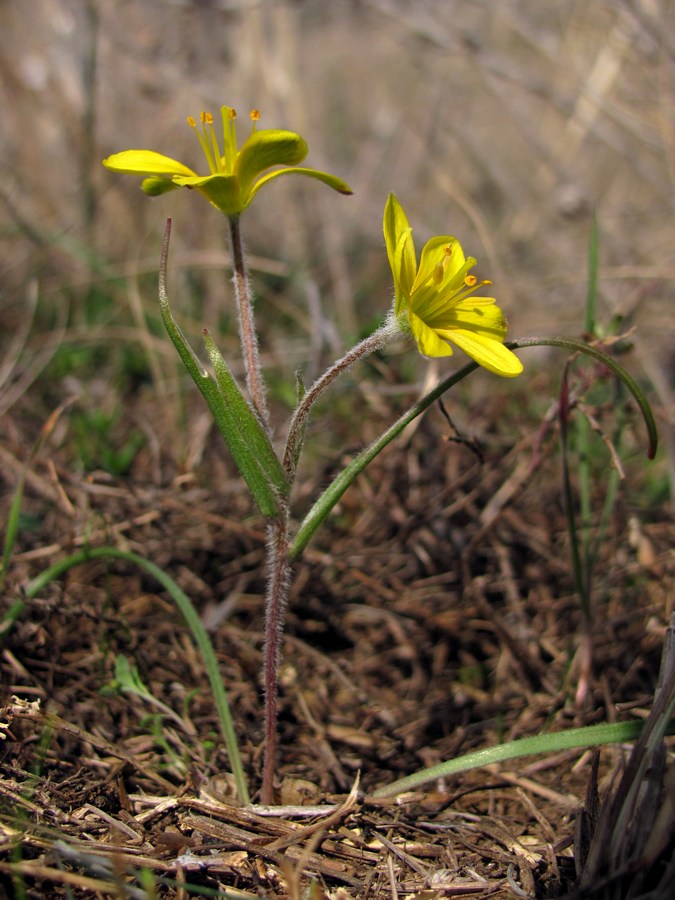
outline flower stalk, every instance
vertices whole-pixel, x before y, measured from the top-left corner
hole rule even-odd
[[[340,375],[347,371],[353,364],[380,349],[400,332],[394,317],[390,314],[383,325],[366,338],[361,341],[327,369],[312,385],[303,396],[292,415],[283,460],[283,466],[289,482],[293,482],[299,457],[302,447],[305,430],[311,408],[330,384]]]
[[[253,300],[241,231],[239,215],[228,217],[232,255],[234,292],[238,318],[240,341],[246,376],[246,383],[250,399],[264,427],[270,431],[270,418],[260,361],[257,332],[254,319]]]
[[[276,766],[278,739],[278,692],[280,660],[286,608],[291,577],[291,569],[288,554],[289,539],[288,535],[289,523],[288,511],[285,507],[268,529],[267,591],[265,606],[264,693],[264,749],[262,782],[259,801],[264,805],[272,805],[274,801],[274,779]]]

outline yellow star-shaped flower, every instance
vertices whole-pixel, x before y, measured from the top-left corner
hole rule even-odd
[[[513,377],[521,373],[524,367],[515,354],[503,345],[506,335],[506,321],[494,298],[473,296],[475,291],[491,281],[478,282],[474,275],[467,274],[477,262],[473,257],[466,258],[458,240],[449,236],[436,236],[424,245],[418,266],[410,224],[395,195],[391,194],[385,207],[383,227],[387,251],[395,286],[395,317],[404,330],[411,332],[421,354],[430,357],[452,356],[453,351],[450,342],[461,349],[481,366],[500,376]]]
[[[246,209],[262,186],[277,177],[287,174],[301,174],[320,180],[341,193],[352,194],[350,187],[339,178],[324,172],[298,166],[305,158],[308,151],[307,144],[299,134],[285,130],[269,129],[255,130],[259,115],[257,109],[251,112],[253,131],[238,150],[237,143],[235,110],[224,105],[221,109],[223,129],[222,152],[211,113],[201,113],[199,129],[192,116],[187,121],[195,130],[208,163],[209,175],[199,175],[181,162],[151,150],[128,150],[113,154],[103,161],[103,166],[114,171],[146,176],[141,188],[152,197],[182,187],[196,189],[226,216],[236,216]],[[283,166],[273,171],[266,171],[275,166]]]

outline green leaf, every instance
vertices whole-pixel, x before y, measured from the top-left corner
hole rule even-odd
[[[413,421],[448,390],[479,367],[473,361],[445,379],[413,406],[368,447],[359,454],[335,479],[313,505],[303,520],[289,551],[289,559],[293,560],[298,556],[348,488],[373,459]],[[647,399],[634,380],[618,362],[600,350],[579,340],[563,338],[531,338],[508,342],[506,346],[513,349],[535,346],[555,346],[586,354],[606,365],[630,390],[639,406],[647,429],[649,441],[648,458],[654,458],[657,445],[657,435],[654,417]]]
[[[265,517],[272,518],[279,515],[279,494],[288,493],[288,486],[282,471],[283,484],[279,479],[278,472],[268,473],[272,466],[269,455],[274,453],[270,446],[264,452],[260,452],[262,428],[233,381],[225,393],[203,366],[187,341],[171,312],[168,300],[166,274],[171,220],[168,220],[162,250],[159,279],[160,306],[164,325],[188,372],[205,399],[218,428],[228,447],[235,463],[261,512]],[[236,402],[231,406],[228,397]],[[277,458],[277,465],[280,472],[281,466]],[[256,456],[256,447],[261,456]],[[253,445],[248,444],[253,438]]]
[[[52,565],[31,581],[26,588],[26,596],[29,600],[34,598],[51,582],[73,567],[94,559],[118,559],[133,563],[154,578],[169,594],[176,604],[191,631],[205,666],[213,694],[221,731],[224,739],[239,798],[245,804],[250,802],[247,785],[226,692],[215,653],[207,632],[198,613],[189,598],[169,575],[153,563],[131,551],[120,550],[114,547],[106,546],[82,550]]]
[[[239,388],[219,350],[208,332],[204,329],[204,342],[213,367],[218,387],[223,398],[229,415],[229,427],[237,430],[239,438],[247,450],[249,456],[263,472],[267,481],[271,485],[277,496],[287,498],[290,492],[290,487],[284,471],[265,430]]]
[[[652,460],[655,456],[658,444],[658,438],[656,426],[652,410],[646,396],[629,373],[611,356],[594,346],[587,344],[580,340],[567,338],[558,338],[536,337],[507,342],[507,346],[513,349],[535,346],[554,346],[585,354],[600,362],[612,371],[615,376],[621,380],[631,393],[639,407],[648,433],[648,442],[647,457]]]
[[[563,750],[592,747],[612,743],[622,743],[637,739],[643,730],[643,723],[639,721],[620,723],[605,723],[525,738],[476,751],[420,771],[376,790],[372,796],[378,798],[392,797],[436,780],[480,767],[532,755],[557,753]],[[671,723],[670,728],[671,733],[675,723]]]

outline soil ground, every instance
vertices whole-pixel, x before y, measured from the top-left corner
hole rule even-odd
[[[583,620],[572,580],[555,429],[508,413],[523,399],[503,393],[469,403],[470,437],[457,435],[438,406],[378,458],[348,493],[295,569],[287,622],[280,703],[279,810],[243,807],[234,800],[206,673],[183,620],[156,582],[124,563],[96,560],[72,569],[38,593],[3,637],[2,850],[0,895],[11,897],[139,897],[236,896],[386,897],[557,897],[574,890],[579,817],[598,757],[590,751],[565,751],[472,771],[390,800],[374,799],[374,789],[427,766],[501,741],[603,721],[645,718],[651,706],[672,599],[674,526],[663,505],[637,510],[625,496],[616,504],[594,579],[590,670],[579,651]],[[175,455],[148,441],[125,477],[77,469],[68,442],[58,442],[58,426],[28,469],[22,525],[2,605],[8,609],[36,573],[78,548],[111,544],[136,551],[172,575],[195,603],[214,641],[252,790],[259,784],[262,743],[261,661],[266,534],[213,435],[204,431],[198,462],[190,470],[176,466]],[[29,451],[17,411],[2,442],[5,509]],[[598,781],[601,800],[631,748],[609,747],[599,753]],[[300,508],[353,452],[351,447],[341,460],[313,460]],[[122,690],[115,671],[121,657],[136,669],[151,698]],[[128,421],[144,420],[161,435],[162,410],[139,398]],[[362,401],[371,408],[359,446],[379,424],[366,388]]]

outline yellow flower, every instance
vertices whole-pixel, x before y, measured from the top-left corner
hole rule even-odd
[[[475,258],[465,258],[461,245],[453,236],[438,236],[429,240],[423,248],[418,266],[411,228],[404,211],[394,195],[390,194],[385,208],[383,227],[387,251],[395,286],[395,316],[400,326],[413,335],[421,354],[430,357],[452,356],[451,342],[468,354],[479,365],[500,376],[515,377],[524,369],[519,359],[503,345],[506,335],[506,321],[494,298],[473,296],[475,290],[492,283],[488,281],[478,282],[474,275],[467,274],[476,263]]]
[[[187,118],[189,125],[194,128],[208,163],[209,175],[201,176],[179,161],[150,150],[127,150],[112,155],[102,161],[105,167],[114,171],[146,176],[141,188],[152,197],[180,187],[196,189],[227,216],[236,216],[249,206],[253,198],[264,184],[281,175],[295,173],[318,179],[341,193],[352,194],[351,188],[345,182],[327,173],[297,166],[306,158],[308,150],[306,142],[296,133],[284,130],[271,129],[255,130],[260,114],[256,109],[250,113],[253,124],[252,132],[239,150],[237,144],[235,109],[223,105],[221,112],[223,127],[223,141],[222,152],[211,114],[202,112],[200,118],[200,129],[192,117]],[[275,166],[284,166],[271,172],[266,171]]]

